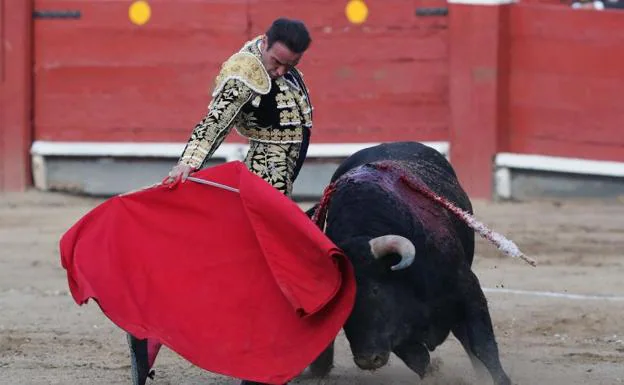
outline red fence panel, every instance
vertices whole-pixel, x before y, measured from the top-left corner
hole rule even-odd
[[[450,58],[449,62],[451,125],[450,133],[451,143],[450,159],[453,163],[459,178],[470,195],[477,197],[487,197],[491,196],[493,182],[492,163],[500,144],[505,142],[506,138],[504,127],[501,123],[506,113],[507,89],[507,81],[505,49],[508,43],[505,27],[510,5],[501,2],[497,4],[481,5],[451,3],[449,11],[450,25]]]
[[[352,25],[345,16],[345,2],[328,1],[220,0],[177,0],[152,2],[152,16],[147,24],[138,27],[128,20],[129,1],[116,0],[101,2],[86,0],[36,0],[37,9],[78,9],[82,18],[73,20],[37,20],[35,28],[35,135],[38,140],[67,141],[184,141],[197,121],[203,117],[209,100],[209,91],[220,64],[249,38],[264,31],[273,19],[283,14],[302,18],[311,28],[314,44],[301,66],[311,89],[315,110],[315,142],[350,142],[410,139],[421,140],[448,140],[448,74],[445,18],[417,18],[414,13],[417,1],[381,0],[367,2],[370,9],[368,21],[361,25]],[[235,134],[228,139],[241,141]]]
[[[0,191],[21,191],[31,183],[28,151],[31,143],[31,34],[32,4],[31,0],[0,0]]]
[[[624,146],[622,96],[624,85],[624,31],[621,27],[624,22],[624,14],[620,11],[590,11],[576,10],[555,6],[540,6],[517,4],[511,10],[509,26],[510,42],[510,69],[508,129],[509,148],[503,150],[518,153],[532,153],[545,155],[619,161],[624,161]]]
[[[253,1],[250,11],[253,35],[263,33],[278,13],[301,18],[309,25],[314,42],[300,65],[308,83],[315,108],[315,142],[355,142],[405,140],[448,140],[449,109],[448,100],[448,70],[447,21],[445,17],[418,18],[414,13],[419,1],[392,0],[367,0],[369,11],[367,20],[362,24],[351,24],[345,16],[346,1],[318,0],[302,1],[280,0]]]
[[[209,94],[221,62],[235,51],[248,36],[248,26],[246,12],[247,2],[242,0],[181,0],[152,2],[151,20],[142,26],[133,24],[128,16],[130,1],[121,0],[105,1],[36,0],[36,8],[43,10],[80,10],[81,19],[37,20],[35,24],[35,139],[58,141],[185,141],[196,123],[202,118],[210,99]]]
[[[624,88],[623,11],[576,10],[550,0],[510,4],[493,13],[491,4],[506,4],[510,0],[450,2],[450,18],[417,16],[416,7],[446,7],[446,0],[368,0],[369,18],[362,24],[351,24],[345,15],[346,0],[160,0],[152,3],[152,17],[146,25],[133,25],[128,17],[129,0],[35,0],[37,10],[80,10],[80,19],[37,19],[34,30],[34,138],[42,141],[185,141],[196,122],[203,117],[210,98],[209,93],[220,64],[249,38],[264,32],[274,18],[283,15],[304,19],[312,32],[313,44],[300,65],[306,76],[315,108],[314,143],[330,143],[404,140],[451,141],[451,158],[470,191],[487,198],[492,186],[491,162],[498,151],[618,161],[624,161],[624,136],[620,127],[624,114],[620,109],[620,92]],[[0,136],[3,158],[14,146],[8,142],[6,123]],[[30,87],[25,85],[20,95],[27,98]],[[29,132],[22,130],[18,141],[29,137]],[[235,134],[227,141],[243,141]],[[491,23],[485,30],[478,20]],[[10,167],[3,165],[3,179]],[[4,80],[2,94],[8,89]]]

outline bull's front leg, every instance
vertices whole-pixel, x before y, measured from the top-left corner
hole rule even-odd
[[[394,348],[393,351],[409,368],[419,375],[421,379],[423,379],[430,364],[430,356],[429,352],[422,343],[414,339],[411,339],[400,345]]]
[[[313,377],[324,377],[328,375],[333,367],[334,361],[334,340],[330,344],[309,367],[310,373]]]
[[[478,371],[477,361],[481,362],[492,376],[495,385],[510,385],[511,382],[501,365],[498,348],[493,330],[491,318],[488,308],[487,301],[480,286],[478,279],[471,270],[467,269],[461,272],[459,290],[462,295],[463,319],[451,331],[460,342],[471,359],[474,368]]]
[[[313,361],[309,368],[310,370],[310,374],[314,377],[323,377],[329,374],[333,367],[334,357],[334,341],[332,341],[328,347],[320,354],[318,358]],[[265,384],[257,382],[243,380],[240,385],[265,385]]]

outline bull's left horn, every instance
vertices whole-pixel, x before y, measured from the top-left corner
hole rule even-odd
[[[402,256],[401,262],[391,267],[393,271],[404,269],[408,267],[413,263],[415,256],[415,246],[410,240],[402,236],[396,235],[384,235],[370,240],[369,243],[372,253],[375,259],[380,259],[391,253],[396,253]]]

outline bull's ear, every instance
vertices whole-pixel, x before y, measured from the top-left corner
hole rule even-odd
[[[375,259],[381,259],[386,258],[393,254],[397,254],[401,256],[401,261],[390,268],[394,271],[404,269],[408,267],[413,263],[415,256],[415,245],[408,239],[399,235],[390,234],[371,239],[369,242],[371,252]]]

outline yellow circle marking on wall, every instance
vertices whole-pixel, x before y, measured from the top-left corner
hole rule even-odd
[[[368,15],[368,8],[364,1],[360,0],[349,0],[345,10],[346,15],[348,19],[351,23],[357,24],[361,24],[367,19]]]
[[[136,1],[132,3],[129,9],[129,17],[132,22],[137,25],[142,25],[146,24],[149,20],[151,16],[151,7],[146,1],[140,0],[141,1]]]

